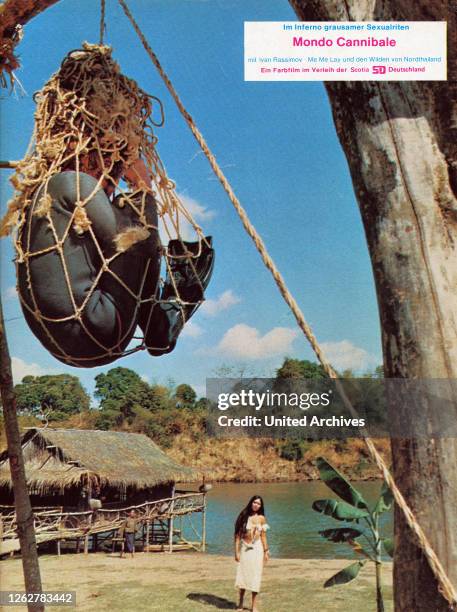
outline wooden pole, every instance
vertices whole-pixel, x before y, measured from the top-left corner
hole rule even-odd
[[[202,552],[206,552],[206,492],[203,492],[203,500],[202,521],[202,535],[201,548]]]
[[[89,551],[89,534],[87,533],[84,538],[84,554],[87,555]]]
[[[10,161],[0,160],[0,168],[3,169],[15,169],[19,162],[15,161]]]
[[[87,531],[84,538],[84,554],[87,555],[89,551],[89,542],[90,532],[92,524],[92,514],[88,517],[88,521],[89,525],[87,529]]]
[[[169,525],[169,553],[173,553],[173,524],[174,524],[173,520],[174,502],[175,488],[175,484],[173,484],[172,493],[172,499],[169,512],[170,512]]]
[[[25,588],[28,593],[41,593],[42,587],[35,534],[33,513],[28,492],[21,443],[21,439],[16,410],[16,399],[14,391],[10,356],[4,324],[1,297],[0,298],[0,388],[8,450],[9,461],[14,494],[18,536],[20,542]],[[28,604],[28,610],[36,612],[44,610],[44,604]]]

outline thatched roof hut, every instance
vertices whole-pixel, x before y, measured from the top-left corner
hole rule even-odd
[[[29,491],[35,504],[46,505],[50,503],[75,506],[81,504],[81,499],[90,496],[95,490],[109,501],[155,499],[170,493],[176,480],[189,482],[198,480],[198,473],[192,469],[182,466],[170,458],[149,438],[142,434],[109,431],[87,430],[49,429],[31,428],[23,435],[22,442]],[[0,490],[3,499],[12,497],[12,487],[7,450],[0,454]]]

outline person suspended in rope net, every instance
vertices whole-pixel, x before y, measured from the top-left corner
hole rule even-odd
[[[5,236],[17,225],[15,241],[18,293],[26,321],[37,338],[58,359],[73,366],[92,367],[109,363],[121,356],[145,348],[152,355],[158,356],[172,351],[180,331],[201,303],[212,273],[214,258],[211,237],[205,237],[177,196],[174,183],[168,178],[156,149],[157,139],[152,128],[163,123],[152,123],[153,102],[158,100],[142,91],[134,81],[122,75],[109,47],[84,43],[83,49],[68,53],[59,69],[36,96],[34,143],[11,179],[16,193],[0,226],[0,235]],[[196,240],[192,242],[182,240],[180,227],[194,228]],[[158,220],[169,241],[167,247],[161,245]],[[131,347],[138,325],[142,333],[138,343]],[[160,279],[161,271],[166,273],[164,281]]]

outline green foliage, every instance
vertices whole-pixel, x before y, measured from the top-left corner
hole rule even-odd
[[[24,377],[21,383],[15,386],[15,390],[19,414],[37,416],[44,416],[51,421],[57,421],[65,419],[74,414],[89,410],[90,406],[90,398],[77,377],[67,374],[60,375],[30,376]]]
[[[368,517],[369,515],[368,511],[357,508],[346,502],[332,499],[326,499],[322,500],[317,500],[313,502],[312,507],[316,512],[322,513],[340,521],[353,521]]]
[[[137,403],[149,408],[153,408],[152,398],[150,392],[150,386],[135,372],[127,368],[120,367],[116,367],[105,373],[97,375],[95,379],[96,384],[95,395],[100,401],[100,405],[101,409],[109,408],[121,412],[128,413],[128,408],[125,408],[129,402],[133,404]]]
[[[330,529],[319,531],[320,535],[330,541],[337,543],[348,542],[364,534],[363,532],[357,529],[347,527],[343,527],[339,528]]]
[[[355,579],[359,573],[360,569],[365,565],[366,561],[358,561],[348,566],[333,576],[324,583],[324,588],[326,588],[347,583]]]
[[[110,369],[106,374],[99,374],[96,378],[96,388],[95,395],[100,401],[100,409],[96,426],[102,429],[109,429],[115,427],[120,427],[136,432],[146,434],[161,446],[165,448],[171,446],[174,436],[185,431],[194,433],[198,428],[203,436],[203,426],[202,417],[198,415],[198,410],[203,410],[203,402],[196,402],[196,393],[189,384],[180,384],[175,389],[173,385],[150,385],[132,370],[121,367]]]
[[[197,394],[191,386],[187,384],[181,384],[176,387],[174,396],[176,400],[178,406],[188,409],[192,409],[195,405],[197,398]]]
[[[298,436],[293,438],[279,439],[275,440],[274,445],[278,454],[280,457],[289,461],[300,461],[305,457],[305,453],[311,448],[313,442]],[[267,446],[270,447],[271,443]]]
[[[393,542],[387,538],[382,538],[379,532],[379,516],[391,508],[393,501],[393,496],[388,486],[384,482],[381,488],[379,499],[371,511],[361,493],[336,470],[332,465],[322,458],[317,458],[317,465],[322,481],[344,501],[330,499],[314,501],[312,506],[315,511],[325,514],[339,521],[357,521],[358,526],[363,525],[359,530],[347,527],[323,530],[319,532],[321,536],[335,543],[347,542],[354,551],[365,556],[376,564],[377,598],[377,612],[384,612],[381,579],[381,545],[389,555],[393,556]],[[324,587],[328,587],[344,584],[353,580],[358,574],[365,561],[359,561],[342,570],[325,582]],[[369,547],[365,549],[356,539],[363,536]]]
[[[394,552],[394,543],[392,538],[384,538],[383,541],[383,546],[387,554],[392,558],[393,558]]]
[[[321,365],[307,360],[300,360],[286,357],[283,362],[283,363],[276,373],[276,377],[279,379],[289,379],[293,378],[310,379],[326,379],[328,377]]]
[[[279,448],[279,455],[282,459],[286,459],[289,461],[297,461],[303,458],[302,440],[288,439],[280,443]]]
[[[100,414],[96,426],[103,429],[108,429],[114,426],[118,426],[125,422],[131,425],[138,414],[145,409],[151,411],[159,405],[160,401],[149,385],[135,372],[127,368],[117,367],[96,376],[95,380],[96,384],[95,395],[100,401]]]
[[[273,383],[273,392],[278,393],[328,393],[329,389],[333,392],[330,408],[324,405],[313,407],[308,411],[309,417],[314,416],[321,418],[328,417],[331,409],[331,415],[349,417],[348,410],[333,383],[319,364],[311,361],[295,359],[287,357],[283,361],[281,367],[277,369],[276,377]],[[346,394],[360,416],[371,426],[379,426],[379,431],[383,431],[386,417],[386,406],[384,388],[382,380],[382,366],[371,372],[367,372],[360,378],[355,378],[354,372],[347,370],[341,374],[344,378],[342,384]],[[294,442],[277,446],[278,454],[283,458],[291,460],[300,460],[303,456],[304,446],[297,441],[308,442],[314,438],[319,438],[321,432],[316,428],[302,428],[298,431]],[[282,409],[273,408],[273,413],[280,415],[284,413]]]
[[[391,490],[388,486],[386,482],[383,482],[381,490],[380,496],[374,510],[376,513],[380,514],[391,509],[394,499]]]
[[[368,509],[368,506],[362,495],[332,466],[324,458],[320,457],[315,461],[319,470],[321,478],[326,485],[342,499],[348,503],[358,508]]]

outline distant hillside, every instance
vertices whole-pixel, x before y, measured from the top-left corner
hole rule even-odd
[[[283,481],[301,481],[318,479],[318,472],[314,465],[314,461],[319,455],[324,457],[347,476],[354,480],[379,478],[379,470],[369,458],[363,439],[352,439],[345,441],[321,441],[308,443],[303,450],[303,456],[298,459],[286,459],[280,456],[287,447],[287,442],[268,439],[250,439],[224,440],[210,439],[195,441],[188,435],[182,434],[175,437],[173,444],[166,452],[175,459],[184,464],[207,469],[207,479],[215,481],[253,482],[260,481],[278,482]],[[375,444],[389,464],[390,462],[389,440],[380,440]]]

